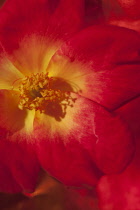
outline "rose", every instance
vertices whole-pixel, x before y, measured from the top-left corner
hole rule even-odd
[[[33,191],[35,187],[40,170],[40,166],[56,178],[66,185],[83,186],[89,185],[94,186],[103,173],[117,173],[124,169],[132,158],[134,151],[134,136],[127,124],[119,115],[116,110],[128,101],[137,96],[140,88],[139,83],[139,65],[130,65],[136,62],[139,40],[139,36],[133,31],[113,26],[102,25],[89,27],[85,29],[85,20],[83,14],[83,6],[81,1],[77,1],[73,3],[70,1],[51,2],[43,1],[38,5],[38,1],[28,1],[28,8],[26,4],[15,0],[6,2],[1,11],[0,27],[1,33],[0,32],[1,47],[0,76],[1,92],[0,90],[1,103],[0,107],[1,153],[0,159],[1,163],[0,186],[1,190],[6,192]]]

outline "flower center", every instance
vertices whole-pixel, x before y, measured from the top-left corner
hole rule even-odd
[[[62,81],[62,79],[51,77],[48,76],[48,72],[47,74],[41,73],[37,73],[29,77],[25,77],[19,87],[20,92],[20,96],[19,107],[21,110],[25,108],[31,110],[35,109],[37,111],[38,109],[41,113],[47,111],[47,107],[53,105],[57,106],[59,105],[62,109],[62,105],[65,113],[67,105],[68,106],[74,106],[72,105],[75,101],[75,99],[71,97],[71,92],[70,92],[72,89],[66,82]],[[66,83],[68,88],[66,88]]]

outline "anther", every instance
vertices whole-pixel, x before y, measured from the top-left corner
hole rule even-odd
[[[56,103],[62,106],[73,106],[72,103],[75,102],[73,98],[71,96],[69,91],[62,91],[59,89],[57,90],[56,88],[55,90],[52,88],[55,83],[55,78],[51,77],[48,76],[48,72],[47,74],[41,73],[36,73],[38,74],[33,74],[33,75],[29,77],[25,77],[22,81],[19,87],[20,93],[19,109],[23,109],[25,108],[30,110],[35,109],[36,111],[39,110],[41,114],[42,113],[45,112],[46,108],[49,103]]]

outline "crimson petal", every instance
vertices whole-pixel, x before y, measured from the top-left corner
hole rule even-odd
[[[57,67],[61,62],[63,65],[63,70],[60,71],[63,78],[63,74],[70,75],[70,81],[74,83],[78,86],[81,91],[81,95],[92,100],[93,100],[110,109],[114,109],[117,108],[127,101],[139,95],[140,90],[140,86],[139,82],[140,74],[139,67],[140,69],[140,59],[139,52],[140,38],[138,34],[131,30],[126,29],[113,26],[105,26],[101,25],[99,26],[91,27],[83,31],[78,34],[64,45],[54,56],[51,61],[56,68],[55,72],[57,76]],[[51,68],[48,70],[51,71]]]
[[[140,109],[139,111],[140,98],[137,98],[119,109],[115,111],[122,116],[121,117],[129,124],[129,130],[130,128],[133,132],[136,138],[136,152],[133,160],[129,166],[127,167],[125,171],[118,175],[116,175],[104,176],[100,181],[98,187],[98,192],[100,203],[101,210],[111,209],[116,210],[140,209],[140,178],[139,180],[140,175],[140,168],[139,164],[140,160],[140,132],[139,128],[140,122]]]
[[[25,142],[12,142],[5,140],[7,139],[0,138],[0,163],[1,167],[0,174],[0,191],[5,192],[13,193],[20,192],[33,192],[36,186],[38,175],[40,168],[34,152],[32,146]]]
[[[83,4],[81,0],[76,1],[72,0],[73,1],[67,0],[52,0],[54,1],[46,0],[41,1],[37,0],[30,1],[32,0],[25,1],[13,0],[8,0],[3,6],[0,12],[0,35],[1,41],[5,49],[9,54],[19,47],[19,42],[24,38],[31,35],[31,34],[35,34],[44,36],[45,34],[52,39],[60,39],[64,40],[77,31],[81,27],[83,15]]]
[[[85,150],[83,141],[85,142],[91,142],[91,146],[96,139],[93,132],[93,126],[94,120],[93,118],[94,114],[92,110],[92,102],[84,99],[75,94],[71,97],[78,98],[75,103],[73,107],[67,107],[65,116],[61,118],[62,115],[58,116],[50,116],[41,114],[36,118],[35,123],[35,127],[34,134],[36,141],[36,149],[38,156],[40,162],[43,168],[51,174],[51,175],[67,185],[72,185],[76,186],[83,185],[94,185],[97,181],[101,174],[100,170],[97,167],[90,157],[87,151]],[[59,110],[57,110],[55,114],[59,114]]]
[[[107,173],[113,173],[120,172],[128,163],[131,159],[134,151],[133,136],[123,121],[116,115],[110,113],[100,106],[84,98],[78,96],[73,108],[68,109],[65,117],[59,121],[52,124],[49,123],[54,120],[47,116],[42,117],[36,121],[35,128],[36,148],[39,160],[43,168],[56,178],[65,184],[74,185],[79,185],[83,184],[94,185],[102,173],[100,171]]]
[[[40,168],[32,144],[32,139],[31,134],[28,133],[25,125],[25,119],[27,115],[26,111],[22,111],[18,109],[17,105],[18,97],[14,91],[2,90],[0,92],[0,155],[0,163],[1,167],[0,176],[0,191],[7,192],[33,191],[35,187],[37,181],[38,175]],[[8,183],[7,181],[8,178]]]

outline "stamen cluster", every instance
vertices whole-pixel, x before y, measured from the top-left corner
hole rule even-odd
[[[31,110],[35,109],[36,111],[38,110],[42,113],[43,111],[44,113],[46,109],[48,104],[52,102],[62,105],[67,106],[67,105],[72,106],[71,101],[73,101],[72,97],[70,96],[70,92],[66,91],[62,91],[58,89],[52,89],[52,85],[54,81],[55,81],[53,77],[49,77],[48,74],[40,73],[36,73],[38,74],[33,74],[33,75],[29,77],[25,77],[22,81],[21,85],[19,86],[20,94],[19,108],[22,110],[22,109],[26,108],[30,110]]]

